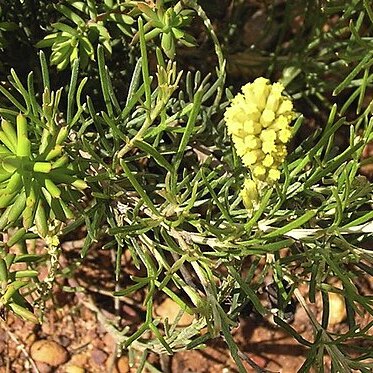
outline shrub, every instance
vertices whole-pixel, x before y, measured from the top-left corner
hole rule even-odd
[[[55,4],[37,0],[38,17],[30,17],[32,10],[26,1],[3,5],[0,22],[3,76],[10,72],[9,81],[0,86],[1,144],[0,226],[4,231],[0,252],[1,307],[31,322],[41,322],[45,302],[57,277],[65,276],[58,263],[61,242],[67,234],[84,226],[87,232],[80,256],[85,257],[95,241],[103,244],[101,249],[112,251],[116,260],[114,297],[129,297],[141,290],[145,295],[146,320],[135,331],[111,329],[121,347],[143,355],[142,365],[149,351],[161,354],[202,347],[210,339],[223,336],[240,371],[245,371],[242,360],[254,364],[238,349],[231,334],[243,309],[249,305],[262,316],[274,315],[274,322],[310,350],[301,370],[323,366],[323,353],[330,354],[334,371],[371,370],[371,353],[357,349],[351,356],[345,347],[359,338],[366,338],[372,325],[357,325],[355,315],[364,311],[372,315],[372,298],[359,293],[356,285],[360,277],[372,275],[371,235],[372,231],[372,184],[359,170],[372,161],[361,156],[372,139],[371,74],[373,11],[369,1],[329,1],[321,7],[318,1],[287,2],[282,12],[274,2],[258,8],[267,18],[265,33],[277,29],[277,38],[248,50],[233,42],[242,25],[242,17],[233,17],[216,32],[202,6],[193,0],[144,2],[126,1],[65,0]],[[234,85],[234,71],[252,65],[261,60],[261,74],[281,82],[271,85],[264,77],[243,88],[245,96],[235,96],[226,82],[226,58],[230,81]],[[341,294],[345,300],[349,332],[337,336],[328,331],[329,293]],[[307,341],[287,323],[286,308],[294,298],[307,313],[315,333],[314,341]],[[164,295],[178,304],[181,311],[173,325],[153,315],[154,302]],[[121,290],[121,257],[126,249],[139,273]],[[270,278],[276,291],[275,305],[266,305],[258,294]],[[25,73],[24,60],[16,60],[18,43],[30,54],[31,73]],[[320,294],[324,305],[320,322],[310,310],[309,306]],[[250,132],[247,123],[236,129],[233,122],[247,117],[262,125]],[[176,327],[184,312],[195,317],[189,326]],[[233,5],[233,16],[249,11],[244,1]],[[48,277],[40,282],[38,268],[48,262]],[[31,243],[42,238],[46,248],[40,254]],[[318,125],[308,137],[303,135],[313,119]],[[207,59],[215,66],[206,66],[200,61],[213,51],[216,57]],[[198,54],[193,65],[180,56]],[[342,288],[331,285],[330,278],[338,278]],[[300,285],[307,285],[307,294],[299,292]],[[283,109],[275,107],[278,99],[285,103]],[[289,136],[294,139],[286,157]],[[234,105],[241,105],[242,111],[234,113]],[[342,132],[348,140],[339,141]],[[16,263],[25,263],[21,271]]]

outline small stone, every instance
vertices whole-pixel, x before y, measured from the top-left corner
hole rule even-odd
[[[74,365],[70,365],[65,368],[65,373],[84,373],[85,371],[85,369],[79,366]]]
[[[130,372],[129,360],[128,356],[126,356],[124,355],[119,358],[116,364],[117,365],[117,369],[119,373],[126,373]]]
[[[169,324],[173,324],[178,314],[181,309],[179,305],[171,299],[170,298],[166,298],[155,310],[155,314],[163,319],[168,319]],[[182,327],[189,326],[192,322],[194,318],[193,316],[185,312],[184,312],[182,316],[177,325]]]
[[[86,353],[80,353],[72,356],[69,362],[69,365],[73,365],[82,367],[83,366],[87,365],[89,360],[89,355]]]
[[[68,353],[64,347],[54,341],[48,340],[39,340],[34,342],[30,349],[31,356],[35,361],[45,363],[51,366],[55,367],[60,365],[66,362],[69,358]]]
[[[94,363],[99,366],[102,366],[105,362],[108,356],[107,355],[104,351],[100,350],[101,349],[94,348],[91,353],[91,356]]]
[[[329,325],[331,326],[339,324],[345,320],[347,316],[345,301],[344,297],[341,294],[337,293],[329,292],[328,296],[329,298]]]

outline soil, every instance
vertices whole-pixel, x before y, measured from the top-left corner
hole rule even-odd
[[[136,365],[130,368],[128,358],[125,354],[119,358],[114,334],[103,319],[116,322],[115,314],[118,310],[111,296],[113,280],[113,270],[110,252],[93,248],[75,272],[67,278],[59,278],[52,292],[54,298],[47,301],[44,319],[42,325],[37,325],[17,319],[11,313],[0,325],[0,373],[11,372],[64,372],[68,373],[97,372],[136,372]],[[242,352],[260,368],[273,372],[293,373],[298,371],[305,359],[307,349],[275,325],[270,319],[266,320],[252,314],[240,318],[239,326],[233,330],[234,338]],[[237,369],[222,338],[216,338],[208,343],[205,349],[179,352],[170,357],[164,356],[160,359],[156,354],[150,354],[148,361],[161,372],[170,373],[190,373],[237,372]],[[144,297],[139,291],[137,299],[125,299],[119,303],[119,312],[121,316],[121,327],[129,325],[133,331],[139,326],[142,318],[140,305]],[[295,329],[307,340],[312,341],[314,337],[311,324],[303,308],[298,303],[295,309],[294,320],[291,325]],[[60,264],[61,269],[67,268],[67,263],[78,259],[82,240],[64,241]],[[37,341],[54,341],[57,345],[57,352],[44,350],[44,359],[34,353]],[[373,278],[360,280],[360,290],[362,294],[373,295]],[[318,300],[309,306],[319,320],[321,305]],[[345,323],[340,322],[332,327],[335,332],[345,332],[349,329]],[[373,321],[373,317],[365,314],[358,317],[362,326]],[[373,346],[372,341],[361,341],[369,351]],[[252,366],[245,362],[245,366],[248,372],[256,372]],[[85,286],[86,292],[70,292],[65,290],[78,290]],[[130,262],[124,267],[126,272],[131,272]],[[328,359],[324,364],[328,372]],[[152,371],[144,367],[143,372]],[[306,289],[300,289],[304,295]],[[41,342],[42,348],[48,348]]]

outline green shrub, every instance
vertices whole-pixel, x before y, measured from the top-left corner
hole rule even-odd
[[[355,313],[372,312],[372,298],[359,293],[356,284],[360,276],[372,276],[371,240],[373,228],[372,183],[359,172],[361,166],[372,162],[372,158],[362,159],[363,150],[372,139],[372,45],[373,11],[369,1],[328,1],[322,6],[315,0],[287,2],[281,13],[274,2],[259,9],[267,18],[265,31],[278,29],[275,46],[257,46],[245,54],[233,41],[242,28],[242,17],[234,18],[217,32],[198,1],[126,1],[64,0],[55,5],[38,0],[39,16],[32,20],[28,2],[14,2],[3,6],[0,22],[1,75],[11,72],[8,82],[0,87],[0,113],[3,119],[0,134],[0,227],[6,232],[0,250],[0,306],[33,323],[42,320],[42,310],[56,277],[64,276],[57,263],[63,236],[85,225],[87,233],[80,256],[85,257],[94,242],[104,242],[103,249],[113,251],[116,260],[114,297],[128,297],[142,289],[145,293],[146,320],[135,331],[111,329],[121,347],[142,355],[142,367],[149,351],[167,355],[183,349],[202,348],[208,340],[222,335],[240,371],[245,371],[242,360],[251,361],[240,352],[231,334],[241,312],[248,304],[264,317],[273,313],[275,322],[310,350],[300,371],[306,371],[312,366],[322,370],[324,353],[330,354],[334,372],[371,371],[371,352],[358,349],[350,356],[344,346],[360,338],[367,338],[372,324],[356,325]],[[226,81],[226,57],[231,72],[239,52],[241,64],[253,66],[260,56],[262,74],[282,82],[298,113],[292,123],[293,147],[283,163],[280,156],[270,184],[236,153],[223,114],[234,96]],[[175,301],[183,312],[195,316],[192,325],[180,328],[154,316],[153,304],[163,294]],[[327,331],[329,312],[328,293],[340,293],[346,302],[349,332],[339,336]],[[295,298],[307,313],[315,333],[314,341],[307,341],[285,321],[286,306]],[[126,249],[139,273],[126,288],[120,290],[121,256]],[[178,53],[215,53],[215,66],[189,66]],[[276,308],[267,307],[257,295],[270,276],[278,294]],[[32,54],[31,73],[25,73],[24,61],[14,60],[18,43]],[[322,322],[318,322],[307,303],[314,303],[317,294],[321,294],[323,305]],[[246,179],[264,182],[254,196],[241,192]],[[48,278],[40,283],[37,271],[43,263],[49,263]],[[43,238],[46,249],[42,254],[33,249],[32,241]],[[306,138],[302,129],[313,119],[318,127]],[[238,0],[232,14],[243,14],[247,4]],[[302,285],[308,285],[307,301],[298,288]],[[340,279],[341,289],[330,284],[331,277]],[[26,263],[27,270],[16,269],[15,263]],[[192,33],[201,32],[204,24],[204,41]],[[346,133],[347,140],[340,146],[340,133]],[[293,19],[303,19],[294,32]],[[198,44],[203,42],[207,51],[198,50]],[[240,79],[239,86],[248,82]]]

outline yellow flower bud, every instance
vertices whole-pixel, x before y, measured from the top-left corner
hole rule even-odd
[[[247,147],[244,142],[244,141],[241,137],[235,136],[233,134],[232,138],[235,144],[236,149],[237,153],[240,157],[243,157],[247,151]]]
[[[273,122],[275,118],[275,114],[272,110],[266,109],[265,108],[260,118],[260,122],[263,126],[264,127],[268,127]]]
[[[254,177],[258,179],[263,181],[265,177],[266,173],[266,167],[262,165],[256,165],[254,169],[253,168],[253,173]]]
[[[258,149],[254,149],[256,150],[250,150],[245,153],[242,158],[243,162],[246,166],[250,168],[250,166],[255,164],[261,161],[265,156],[262,150]]]
[[[286,99],[287,100],[282,101],[277,112],[278,115],[284,114],[288,114],[292,112],[293,108],[292,102],[290,100]]]
[[[243,189],[242,189],[240,194],[242,199],[245,206],[248,210],[251,210],[258,200],[259,198],[257,187],[256,183],[251,179],[246,179],[244,182]]]
[[[252,149],[256,149],[260,148],[262,144],[261,140],[257,137],[253,135],[249,135],[244,138],[244,142],[247,147],[247,148]]]
[[[245,132],[250,135],[259,135],[262,129],[261,124],[257,121],[251,120],[251,119],[245,121],[243,127]]]
[[[281,130],[280,129],[278,136],[279,140],[284,143],[287,143],[291,137],[291,131],[289,129],[285,128]]]
[[[266,155],[262,163],[263,163],[263,167],[264,165],[267,169],[268,168],[272,166],[274,162],[274,158],[270,155]]]
[[[278,110],[279,104],[281,100],[281,94],[284,88],[283,88],[282,84],[278,83],[274,83],[272,87],[272,89],[267,99],[266,108],[267,109],[272,111],[275,112]]]
[[[277,181],[280,177],[280,171],[277,169],[270,169],[268,172],[268,176],[269,180],[273,182]]]
[[[262,148],[263,152],[267,154],[271,154],[274,153],[276,148],[275,143],[274,141],[265,141],[264,143],[263,141]]]
[[[272,129],[264,129],[260,134],[260,139],[264,142],[275,142],[276,140],[277,134],[276,136],[276,131]]]

